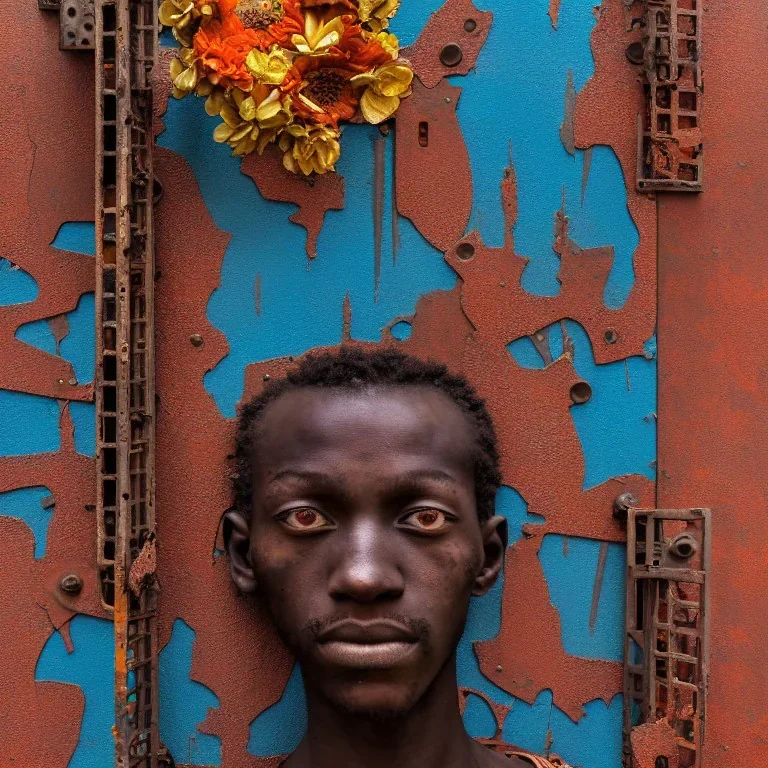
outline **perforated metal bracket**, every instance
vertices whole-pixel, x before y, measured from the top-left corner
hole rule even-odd
[[[628,768],[701,768],[708,676],[710,540],[711,515],[709,509],[649,510],[631,507],[627,508],[627,589],[624,692],[624,765]]]
[[[94,0],[38,0],[38,7],[42,10],[59,11],[60,29],[59,46],[61,50],[93,50],[95,46],[95,27]]]

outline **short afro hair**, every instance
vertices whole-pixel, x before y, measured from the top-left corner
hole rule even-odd
[[[252,496],[252,457],[257,425],[263,416],[268,405],[287,392],[309,388],[344,389],[362,389],[378,387],[417,386],[433,387],[448,396],[474,423],[476,435],[474,458],[475,492],[478,518],[482,522],[493,516],[497,491],[501,483],[497,440],[493,422],[484,402],[464,377],[449,372],[445,365],[407,355],[391,347],[364,348],[357,346],[342,346],[338,352],[315,352],[303,356],[284,378],[269,381],[261,393],[248,402],[240,409],[237,426],[235,458],[236,468],[233,477],[236,510],[250,519]]]

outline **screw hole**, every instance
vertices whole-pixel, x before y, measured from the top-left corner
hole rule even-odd
[[[463,60],[463,52],[460,46],[455,43],[447,43],[441,50],[439,56],[441,62],[444,66],[452,68],[457,66]]]
[[[464,28],[466,32],[474,32],[477,28],[477,23],[475,19],[469,18],[464,22]]]
[[[91,31],[93,30],[93,24],[89,22],[87,22],[83,25],[85,30],[90,32]]]
[[[458,245],[456,249],[456,254],[459,259],[463,261],[468,261],[472,259],[475,254],[475,248],[471,243],[465,242]]]
[[[610,344],[614,344],[618,340],[618,336],[615,330],[611,329],[605,330],[604,337],[606,343]]]
[[[573,385],[570,390],[570,398],[574,404],[583,404],[589,401],[592,396],[592,390],[590,384],[584,381],[580,381]]]
[[[655,768],[669,768],[669,764],[667,756],[657,756],[655,763]]]
[[[67,15],[71,18],[75,17],[77,13],[77,11],[75,7],[70,5],[67,9]]]
[[[429,143],[429,124],[425,121],[420,121],[418,128],[418,135],[419,145],[422,147],[427,147]]]

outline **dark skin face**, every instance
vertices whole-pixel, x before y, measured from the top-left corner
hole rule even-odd
[[[266,601],[279,632],[302,666],[309,707],[309,736],[288,763],[292,766],[361,765],[497,765],[498,757],[476,746],[464,733],[458,712],[454,651],[463,630],[471,595],[483,595],[493,586],[502,568],[504,519],[498,516],[480,524],[476,510],[473,466],[474,434],[472,423],[449,397],[434,388],[410,386],[356,390],[307,388],[288,392],[266,407],[255,441],[251,522],[235,512],[228,513],[230,563],[234,581],[242,592],[259,592]],[[424,736],[434,727],[434,746]],[[359,737],[366,744],[349,746]],[[459,728],[445,729],[454,720]]]

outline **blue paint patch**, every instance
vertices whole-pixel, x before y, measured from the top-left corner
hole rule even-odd
[[[592,768],[621,768],[622,695],[616,695],[608,706],[601,700],[589,701],[585,706],[585,715],[576,723],[552,704],[552,692],[547,690],[540,693],[532,706],[518,700],[513,703],[512,710],[506,719],[503,734],[505,740],[526,749],[539,753],[545,753],[548,732],[552,735],[551,751],[558,754],[575,767]]]
[[[262,757],[292,753],[298,746],[306,731],[307,723],[307,710],[300,667],[296,663],[280,701],[263,712],[251,723],[248,749],[249,753]]]
[[[66,315],[69,326],[69,334],[62,340],[60,348],[62,358],[72,364],[78,383],[90,383],[94,379],[95,361],[95,315],[94,294],[90,293],[81,296],[76,310]],[[15,337],[28,344],[51,354],[56,355],[56,339],[46,319],[34,321],[23,325],[16,331]]]
[[[6,492],[0,494],[0,517],[8,517],[23,520],[29,527],[33,534],[35,543],[34,552],[35,559],[39,559],[45,556],[46,550],[48,529],[54,513],[54,507],[44,509],[41,503],[46,498],[52,496],[50,490],[44,487],[29,487]]]
[[[176,761],[191,765],[217,766],[221,764],[221,738],[199,732],[198,727],[205,719],[209,708],[219,708],[219,698],[204,685],[190,679],[195,632],[181,619],[175,619],[171,639],[159,656],[160,688],[160,704],[159,723],[161,739],[168,748]]]
[[[114,721],[114,651],[113,626],[110,621],[76,614],[70,623],[70,632],[74,649],[72,654],[67,653],[62,636],[57,632],[51,636],[44,647],[37,664],[35,675],[35,681],[53,681],[73,684],[81,688],[85,698],[85,707],[78,744],[67,768],[103,768],[114,763],[114,742],[111,729]]]
[[[547,581],[550,599],[560,615],[563,647],[568,654],[588,658],[621,661],[623,657],[626,548],[619,544],[607,544],[608,548],[594,631],[590,631],[589,620],[601,542],[580,538],[568,537],[566,549],[563,535],[545,535],[538,555]]]
[[[92,403],[76,402],[71,402],[69,408],[73,421],[75,432],[75,447],[77,452],[89,456],[95,456],[96,452],[96,428],[95,405]]]
[[[52,247],[62,250],[93,256],[95,255],[95,226],[93,222],[65,222],[59,229],[52,243]]]
[[[399,341],[405,341],[411,337],[413,330],[411,322],[401,321],[392,326],[391,331],[392,336]]]
[[[3,416],[0,420],[0,456],[16,456],[30,454],[53,452],[58,450],[60,445],[59,428],[59,409],[55,400],[34,395],[4,390],[0,390],[0,412]],[[34,425],[34,430],[29,425]]]
[[[570,320],[564,322],[574,346],[574,367],[579,376],[592,386],[592,397],[588,402],[571,408],[570,413],[581,442],[585,461],[584,489],[592,488],[613,477],[628,474],[643,474],[651,479],[655,478],[654,461],[656,454],[656,420],[652,417],[656,408],[656,365],[653,359],[637,356],[612,363],[596,365],[589,337],[580,324]],[[529,337],[522,337],[509,345],[508,349],[518,364],[528,369],[544,369],[544,362]],[[560,324],[556,323],[547,329],[551,354],[555,360],[563,354],[563,338]],[[655,337],[645,345],[650,357],[655,354]]]
[[[471,694],[467,697],[466,708],[464,714],[464,723],[468,733],[474,738],[492,738],[496,735],[497,726],[495,717],[490,707],[487,702],[478,696]]]
[[[400,218],[400,251],[395,263],[392,257],[391,228],[391,194],[385,190],[384,231],[378,301],[374,303],[373,188],[373,141],[382,139],[377,129],[369,126],[349,126],[343,131],[343,156],[337,168],[346,178],[346,203],[344,211],[329,211],[318,245],[318,257],[309,264],[305,251],[306,231],[287,221],[296,206],[263,200],[251,179],[240,173],[240,160],[231,156],[228,147],[214,144],[210,135],[218,120],[206,117],[199,102],[192,98],[179,101],[171,99],[165,120],[168,130],[159,138],[159,143],[184,155],[192,165],[202,193],[217,226],[233,235],[223,263],[221,285],[211,297],[207,317],[227,336],[231,352],[204,380],[224,416],[232,417],[242,393],[245,367],[253,361],[288,355],[298,355],[315,346],[338,344],[342,334],[342,308],[345,295],[350,293],[353,338],[379,341],[382,330],[393,317],[413,314],[420,295],[436,289],[451,289],[457,277],[444,261],[442,254],[427,243],[408,221]],[[258,273],[262,279],[262,313],[257,316],[254,297],[254,282]],[[392,138],[387,141],[387,168],[392,164]],[[388,171],[386,185],[390,189],[392,173]]]
[[[38,297],[38,287],[36,282],[30,274],[12,264],[9,260],[0,258],[0,306],[33,302]]]

